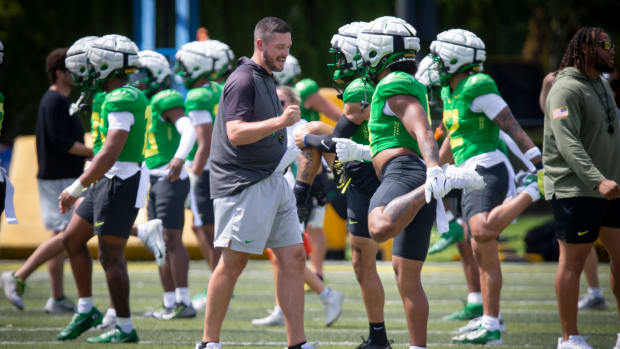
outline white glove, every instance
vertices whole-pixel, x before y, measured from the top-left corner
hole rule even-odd
[[[336,153],[338,158],[341,162],[358,161],[370,161],[371,159],[370,147],[364,145],[358,144],[354,142],[349,139],[341,138],[335,138],[331,139],[336,143]]]
[[[444,165],[445,173],[446,178],[450,181],[451,187],[454,189],[462,189],[479,190],[484,189],[485,185],[486,185],[482,176],[475,171],[471,169],[459,168],[453,165],[448,166]]]
[[[427,168],[427,176],[425,184],[425,198],[427,203],[430,202],[432,197],[438,200],[444,196],[452,189],[451,184],[446,178],[443,169],[438,166]]]

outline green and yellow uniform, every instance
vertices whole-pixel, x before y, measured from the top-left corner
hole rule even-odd
[[[184,108],[183,96],[177,90],[167,89],[159,92],[152,97],[150,105],[150,117],[147,118],[147,123],[146,127],[147,133],[147,139],[145,151],[145,161],[146,165],[149,169],[153,169],[161,167],[169,163],[174,156],[179,145],[181,137],[173,123],[164,119],[163,113],[168,110],[176,108]]]
[[[471,106],[474,99],[480,96],[488,94],[499,94],[498,90],[494,81],[490,76],[482,73],[476,73],[462,79],[457,85],[454,91],[450,92],[450,86],[443,87],[441,93],[443,104],[443,121],[450,137],[450,143],[456,166],[460,165],[468,159],[477,155],[498,150],[505,150],[499,137],[499,127],[482,112],[472,112]]]
[[[301,118],[309,122],[316,121],[320,121],[320,116],[318,112],[314,110],[310,109],[304,107],[306,99],[311,95],[318,92],[319,90],[318,84],[313,80],[308,78],[306,78],[299,81],[295,84],[294,89],[299,93],[301,101],[300,102],[300,106]]]
[[[185,102],[185,109],[187,116],[193,111],[205,110],[210,112],[212,117],[212,123],[214,123],[218,109],[220,97],[223,90],[223,84],[215,82],[210,82],[210,83],[200,87],[192,89],[188,92]],[[188,156],[187,160],[193,161],[197,149],[198,143],[196,143]]]
[[[130,129],[128,137],[117,161],[141,163],[144,159],[144,154],[147,118],[150,111],[148,99],[139,89],[131,86],[125,86],[114,90],[107,94],[103,103],[97,131],[101,140],[101,145],[105,144],[107,134],[109,125],[108,117],[111,112],[130,112],[133,116],[134,122]]]
[[[362,78],[357,78],[350,83],[345,89],[343,93],[343,103],[361,103],[366,100],[369,104],[374,92],[374,85],[368,81],[366,81]],[[351,138],[355,143],[366,145],[370,145],[368,126],[368,120],[366,120],[361,123],[356,131]]]
[[[409,95],[417,98],[428,115],[429,108],[427,99],[426,88],[423,84],[419,83],[412,75],[402,72],[396,71],[389,74],[380,81],[376,88],[372,98],[370,119],[368,124],[368,128],[370,132],[370,140],[371,154],[373,157],[380,152],[387,149],[399,147],[407,148],[420,155],[419,147],[417,142],[409,133],[398,117],[394,115],[386,115],[384,112],[384,107],[390,97],[397,95]]]
[[[93,145],[93,152],[95,156],[102,147],[102,139],[99,133],[99,128],[101,120],[101,109],[106,97],[106,91],[97,91],[94,95],[92,100],[91,123],[91,134]]]

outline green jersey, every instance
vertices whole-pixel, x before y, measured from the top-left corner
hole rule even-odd
[[[99,132],[99,127],[101,123],[101,109],[106,97],[106,92],[102,91],[99,91],[94,94],[92,101],[91,122],[91,134],[93,145],[93,152],[95,156],[98,153],[102,147],[102,138]]]
[[[498,90],[494,81],[489,75],[478,73],[468,76],[460,81],[454,91],[450,92],[450,86],[443,87],[441,93],[443,104],[443,121],[449,134],[451,147],[455,162],[457,166],[474,156],[501,149],[501,142],[499,138],[499,127],[482,112],[473,112],[470,107],[474,99],[485,94],[499,94]]]
[[[364,101],[370,103],[370,99],[372,98],[374,91],[374,87],[372,83],[361,78],[359,78],[352,81],[346,88],[343,93],[343,103],[360,103]],[[350,138],[356,143],[366,145],[370,145],[368,126],[368,120],[364,120],[357,129],[353,136]]]
[[[402,72],[396,71],[389,74],[382,79],[376,87],[372,98],[370,119],[368,124],[368,128],[370,132],[370,142],[371,154],[373,157],[380,152],[387,149],[401,147],[409,149],[419,155],[420,153],[417,142],[409,133],[398,117],[394,115],[388,115],[384,113],[384,107],[390,97],[398,95],[409,95],[415,97],[421,104],[428,116],[429,107],[427,97],[427,90],[425,86],[417,81],[412,75]]]
[[[164,119],[163,114],[165,111],[176,108],[184,108],[183,96],[177,91],[172,89],[168,89],[159,92],[151,98],[150,109],[150,116],[147,115],[147,123],[146,127],[147,133],[147,138],[145,152],[145,161],[146,165],[149,169],[153,169],[161,167],[169,163],[172,159],[179,145],[181,137],[173,123]]]
[[[312,79],[307,78],[301,80],[295,84],[294,89],[299,93],[301,101],[300,106],[301,118],[309,122],[316,121],[320,121],[320,116],[318,112],[312,109],[308,109],[304,107],[306,99],[311,95],[318,92],[319,90],[318,84]]]
[[[141,163],[144,159],[144,153],[146,133],[146,124],[147,117],[150,117],[150,108],[148,98],[137,88],[130,86],[126,86],[116,89],[107,94],[103,103],[98,131],[104,145],[109,127],[109,122],[108,118],[110,113],[119,112],[130,112],[133,116],[135,122],[131,126],[127,140],[117,160],[118,161]]]
[[[3,121],[4,113],[4,97],[2,93],[0,91],[0,129],[1,131]]]
[[[218,110],[220,97],[223,90],[223,84],[212,82],[201,87],[196,88],[189,91],[186,98],[185,105],[186,114],[188,115],[193,111],[199,111],[204,110],[209,111],[212,117],[212,121],[214,124],[216,115]],[[187,160],[193,161],[197,148],[198,144],[197,141],[193,148],[189,154]]]

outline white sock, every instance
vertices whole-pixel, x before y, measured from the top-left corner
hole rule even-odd
[[[221,344],[218,342],[209,342],[205,347],[205,349],[221,349]]]
[[[617,333],[617,339],[616,346],[619,347],[620,347],[620,333]]]
[[[587,292],[592,295],[595,296],[601,296],[602,294],[600,288],[589,288],[588,286]]]
[[[498,330],[500,327],[499,319],[498,317],[494,317],[487,315],[483,315],[482,320],[482,326],[487,329],[490,330]]]
[[[130,333],[133,329],[134,328],[130,317],[125,318],[119,317],[117,317],[116,322],[117,325],[122,331],[126,333]]]
[[[330,291],[331,291],[329,287],[325,287],[320,293],[319,295],[321,300],[325,303],[327,302]]]
[[[277,313],[282,314],[282,310],[280,306],[279,305],[275,305],[273,312],[273,313]]]
[[[116,317],[116,312],[114,308],[108,308],[106,312],[105,316],[110,317],[110,316],[112,317]]]
[[[147,233],[146,226],[146,224],[145,223],[141,223],[136,226],[137,230],[137,236],[141,241],[145,241]]]
[[[409,349],[426,349],[426,347],[414,346],[410,345],[412,346],[409,346]]]
[[[187,287],[179,287],[175,289],[176,298],[176,302],[180,304],[181,303],[182,303],[188,306],[191,304],[189,290]]]
[[[92,309],[94,305],[93,302],[92,297],[86,297],[82,298],[78,299],[77,309],[78,313],[87,313]]]
[[[467,298],[467,303],[474,304],[482,304],[482,297],[481,292],[469,292]]]
[[[176,296],[174,291],[169,291],[171,292],[164,292],[163,295],[163,300],[164,308],[172,308],[175,304],[176,300]]]

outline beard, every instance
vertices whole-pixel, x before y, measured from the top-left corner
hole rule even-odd
[[[599,55],[597,55],[594,59],[594,68],[598,71],[602,73],[612,73],[614,70],[614,66],[613,64],[606,61]]]
[[[266,66],[273,72],[281,72],[283,69],[283,64],[281,65],[280,66],[277,60],[277,57],[273,57],[268,54],[266,50],[263,53],[263,60]]]

